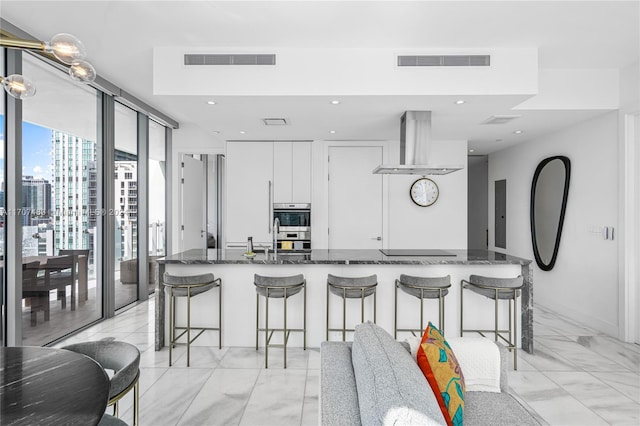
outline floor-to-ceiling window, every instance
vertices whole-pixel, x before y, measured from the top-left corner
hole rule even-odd
[[[97,239],[99,222],[95,212],[98,194],[97,133],[98,105],[98,92],[89,86],[76,83],[63,73],[30,55],[23,55],[23,73],[37,83],[37,95],[23,101],[22,169],[22,232],[23,294],[22,335],[24,345],[41,345],[46,344],[102,317],[102,285],[95,268],[100,243]]]
[[[149,159],[148,164],[149,178],[149,261],[153,262],[155,258],[166,255],[165,243],[166,217],[165,219],[166,179],[166,165],[165,144],[166,140],[165,133],[166,128],[162,125],[150,119],[149,124]],[[150,277],[150,281],[149,291],[152,292],[158,283],[157,269],[156,264],[150,262],[151,266],[149,271]]]
[[[138,231],[137,227],[138,183],[137,128],[137,112],[121,104],[116,102],[115,106],[114,159],[115,157],[114,174],[115,185],[114,187],[115,199],[113,220],[115,220],[115,308],[118,309],[136,301],[138,297],[138,262],[137,239]]]

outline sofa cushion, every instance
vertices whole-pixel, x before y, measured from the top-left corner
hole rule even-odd
[[[321,389],[320,396],[321,420],[320,424],[327,426],[351,425],[356,426],[360,425],[360,413],[355,379],[352,365],[351,346],[349,342],[327,342],[321,342]]]
[[[497,426],[511,426],[513,425],[524,426],[540,425],[531,414],[512,396],[506,393],[474,392],[465,393],[465,407],[464,426],[484,426],[488,425]]]
[[[361,420],[363,425],[391,425],[395,424],[446,425],[445,421],[436,399],[416,364],[406,349],[392,338],[385,330],[370,322],[356,326],[353,339],[352,360],[357,389]]]
[[[418,350],[417,357],[418,364],[432,389],[448,425],[457,425],[462,426],[463,422],[465,383],[461,368],[451,348],[441,332],[430,322],[422,338],[421,346]]]

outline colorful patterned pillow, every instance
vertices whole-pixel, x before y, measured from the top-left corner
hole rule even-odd
[[[445,419],[448,425],[463,426],[463,420],[465,385],[462,371],[451,348],[440,331],[430,322],[422,338],[422,340],[417,356],[418,364],[426,378],[439,404]]]

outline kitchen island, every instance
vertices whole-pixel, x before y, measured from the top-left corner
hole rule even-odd
[[[520,300],[520,317],[518,334],[521,338],[521,349],[533,353],[533,282],[530,260],[486,250],[439,250],[427,251],[399,250],[383,253],[378,250],[313,250],[307,253],[280,252],[276,255],[272,253],[258,253],[254,258],[246,258],[241,249],[196,249],[158,259],[160,277],[165,271],[175,275],[193,275],[210,272],[223,280],[223,345],[228,346],[255,346],[256,294],[253,279],[254,274],[273,276],[304,274],[307,284],[307,346],[318,347],[325,338],[326,316],[326,274],[355,277],[376,274],[378,278],[377,297],[377,323],[392,334],[394,325],[394,282],[402,274],[421,276],[451,276],[451,288],[445,299],[445,332],[447,337],[459,336],[460,326],[460,281],[473,274],[497,277],[524,276],[524,285]],[[493,329],[493,301],[466,290],[464,309],[465,328]],[[192,326],[216,326],[218,291],[210,291],[192,299]],[[405,328],[419,326],[419,300],[405,293],[398,292],[398,327]],[[156,324],[155,347],[159,351],[164,345],[168,324],[164,287],[160,278],[156,301]],[[302,324],[302,296],[297,295],[289,298],[287,322],[292,328]],[[342,316],[342,300],[331,294],[330,328],[341,326]],[[347,300],[347,328],[360,320],[360,300]],[[437,325],[437,300],[425,300],[425,321],[431,320]],[[271,308],[270,325],[277,326],[283,315],[277,299]],[[206,333],[193,344],[217,346],[217,335]],[[501,328],[506,327],[508,315],[507,303],[502,301],[499,320]],[[365,319],[369,319],[373,308],[372,298],[367,298],[365,304]],[[291,335],[289,346],[302,346],[302,336]],[[185,319],[184,306],[178,302],[177,320]],[[330,340],[339,340],[339,333],[330,333]],[[397,339],[402,340],[407,336],[399,334]]]

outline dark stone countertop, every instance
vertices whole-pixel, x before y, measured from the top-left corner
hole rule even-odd
[[[279,251],[277,258],[272,254],[259,253],[253,258],[243,257],[244,249],[194,249],[157,259],[159,264],[272,264],[349,264],[432,265],[450,264],[467,265],[490,265],[509,264],[526,265],[530,264],[531,260],[521,258],[488,250],[441,250],[448,255],[428,256],[388,256],[377,250],[312,250],[307,253],[299,253]]]

